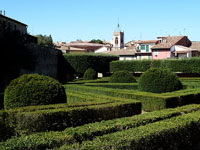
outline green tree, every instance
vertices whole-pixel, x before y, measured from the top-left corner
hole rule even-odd
[[[47,36],[48,35],[43,35],[39,34],[41,35],[36,35],[36,36],[38,39],[38,44],[43,46],[54,47],[53,40],[51,35]]]
[[[99,39],[94,39],[90,41],[90,43],[94,43],[103,44],[103,43],[104,42]]]

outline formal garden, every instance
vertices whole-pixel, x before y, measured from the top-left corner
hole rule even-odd
[[[108,150],[127,149],[142,150],[146,149],[150,150],[163,149],[167,150],[172,149],[188,149],[195,150],[200,149],[199,138],[200,140],[200,77],[190,77],[200,73],[200,59],[196,58],[176,60],[163,60],[123,61],[119,61],[117,56],[86,54],[66,54],[64,56],[68,64],[69,71],[67,76],[72,80],[62,84],[50,77],[37,74],[25,74],[11,81],[1,96],[0,125],[0,149],[5,150],[41,150],[45,149],[60,150],[98,150],[103,149]],[[178,77],[177,74],[181,75],[187,73],[188,77]],[[98,73],[102,73],[104,77],[98,77]],[[143,74],[140,76],[133,76],[137,73]]]

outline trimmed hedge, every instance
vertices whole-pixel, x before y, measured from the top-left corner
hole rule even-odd
[[[67,61],[72,67],[76,73],[83,74],[88,68],[92,68],[98,72],[103,73],[109,72],[109,64],[110,62],[115,60],[119,60],[119,56],[112,55],[100,54],[88,53],[86,54],[65,54],[64,56]]]
[[[131,72],[143,72],[149,69],[150,68],[151,60],[135,60],[133,61],[112,61],[110,64],[110,72],[114,72],[124,70]]]
[[[131,90],[132,89],[137,90],[138,88],[138,84],[136,83],[97,83],[99,84],[95,83],[85,83],[84,85],[86,86],[99,87],[113,88],[116,89],[127,89]]]
[[[0,93],[0,109],[3,109],[4,105],[4,93]]]
[[[199,149],[199,145],[200,131],[199,125],[200,117],[200,111],[191,113],[176,117],[153,123],[138,127],[139,128],[133,128],[125,130],[111,134],[98,137],[92,141],[85,141],[80,144],[75,144],[71,146],[67,145],[60,148],[60,150],[65,149],[65,150],[70,149],[70,150],[75,149],[96,150],[105,149],[120,150],[124,149],[141,150],[145,149],[152,150],[161,149],[165,150],[174,149],[190,149],[192,150]]]
[[[8,115],[5,119],[9,122],[6,123],[13,128],[14,132],[13,134],[15,135],[30,134],[36,132],[49,131],[53,131],[62,130],[68,127],[81,125],[92,122],[117,118],[134,115],[142,113],[141,112],[141,103],[136,101],[123,101],[125,102],[105,103],[104,103],[96,105],[90,105],[86,107],[85,106],[72,108],[74,107],[69,107],[53,109],[36,110],[36,108],[34,111],[24,112],[20,109],[19,111],[15,110],[5,111],[9,114]]]
[[[109,77],[101,77],[103,78],[98,78],[94,80],[83,80],[82,78],[78,79],[76,79],[72,82],[68,82],[68,84],[78,84],[91,83],[107,83],[109,81]]]
[[[131,74],[127,71],[118,71],[113,74],[112,75],[109,80],[110,83],[136,83],[136,80],[132,74]]]
[[[7,124],[6,118],[8,115],[6,112],[2,111],[0,111],[0,142],[5,140],[9,138],[13,135],[13,133],[12,135],[13,131],[12,127],[9,126],[9,124]]]
[[[126,99],[119,97],[114,97],[100,94],[88,92],[84,92],[69,90],[67,90],[69,98],[69,102],[71,102],[73,104],[79,104],[81,102],[86,102],[86,104],[90,104],[90,102],[94,102],[97,104],[95,105],[100,104],[119,102],[125,102],[123,101],[130,102],[135,100],[131,99]]]
[[[64,87],[59,82],[52,78],[47,76],[43,76],[38,74],[24,74],[16,79],[12,80],[5,90],[4,97],[4,108],[7,109],[11,108],[27,106],[34,105],[44,105],[60,103],[66,103],[66,93]]]
[[[40,148],[47,149],[55,148],[61,146],[65,144],[69,145],[69,147],[73,147],[74,146],[70,144],[77,143],[82,143],[83,141],[90,140],[94,139],[95,137],[126,130],[129,129],[135,128],[152,123],[170,118],[177,116],[180,116],[184,114],[193,112],[199,110],[200,110],[200,105],[187,105],[189,106],[185,106],[174,109],[168,109],[160,111],[155,111],[153,112],[140,115],[136,115],[131,117],[128,117],[117,119],[92,123],[77,127],[73,128],[68,128],[63,131],[59,132],[50,132],[38,133],[31,135],[26,136],[22,136],[18,138],[14,138],[10,139],[5,142],[0,144],[0,148],[2,148],[2,149],[6,147],[12,150],[20,149],[21,150],[29,149],[36,150]]]
[[[146,111],[150,111],[159,110],[167,108],[173,108],[179,106],[190,104],[199,104],[200,102],[199,98],[200,94],[200,88],[194,89],[188,89],[171,92],[159,94],[155,93],[136,91],[131,90],[115,89],[100,87],[92,87],[80,85],[65,85],[66,90],[71,90],[83,92],[89,92],[93,93],[102,94],[109,96],[118,97],[129,99],[134,99],[142,102],[142,109]]]
[[[138,85],[138,89],[142,91],[148,92],[159,93],[169,92],[179,90],[183,88],[182,84],[177,76],[172,72],[167,69],[157,68],[152,68],[143,73],[139,80]]]
[[[191,73],[200,73],[200,65],[199,67],[200,62],[200,58],[198,57],[196,58],[178,59],[154,60],[143,60],[125,61],[114,61],[110,63],[110,72],[114,72],[122,70],[126,70],[132,72],[144,72],[150,68],[150,67],[163,68],[169,69],[174,72]]]
[[[97,73],[94,69],[90,68],[88,68],[85,72],[83,78],[85,80],[92,80],[97,79]]]

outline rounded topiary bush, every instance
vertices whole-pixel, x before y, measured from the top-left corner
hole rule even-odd
[[[135,83],[136,81],[136,80],[132,74],[131,74],[127,71],[118,71],[114,73],[113,74],[110,78],[109,81],[111,83]]]
[[[182,89],[182,84],[177,76],[177,75],[170,71],[166,69],[158,68],[153,68],[148,70],[144,73],[143,73],[139,80],[138,85],[138,89],[142,91],[157,93],[160,93],[169,92]]]
[[[90,68],[86,70],[83,77],[84,80],[90,80],[97,79],[97,74],[95,70],[91,68]]]
[[[66,95],[64,87],[57,81],[54,79],[50,77],[37,74],[25,74],[11,81],[10,83],[5,90],[4,97],[4,107],[5,109],[18,107],[34,105],[44,105],[62,103],[66,103]]]

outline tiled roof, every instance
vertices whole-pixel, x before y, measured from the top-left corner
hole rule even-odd
[[[196,42],[192,42],[192,44],[190,48],[198,50],[200,50],[200,41]]]
[[[156,45],[151,48],[152,49],[169,49],[178,42],[186,36],[168,36],[163,38],[167,39],[166,40],[166,42],[163,42]]]
[[[136,51],[134,50],[121,49],[119,50],[115,50],[103,52],[107,54],[118,55],[122,56],[123,54],[124,56],[131,55],[135,55]]]
[[[91,47],[89,46],[94,47],[101,47],[104,45],[102,44],[94,43],[82,42],[78,42],[80,43],[77,42],[75,43],[71,43],[67,44],[67,46],[72,47]]]
[[[138,44],[142,44],[155,43],[159,42],[159,40],[145,40],[143,41],[138,41]]]
[[[86,51],[86,49],[80,48],[70,47],[70,49],[68,50],[73,51]]]

